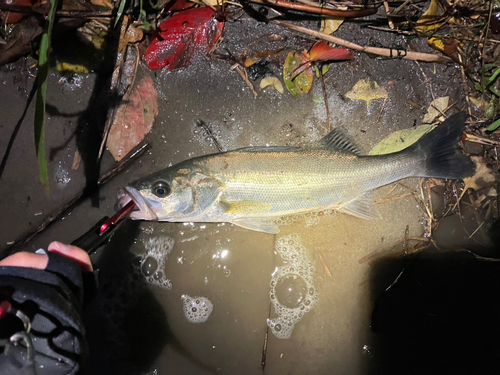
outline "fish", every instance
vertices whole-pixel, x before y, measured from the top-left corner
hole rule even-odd
[[[273,234],[280,233],[276,220],[284,216],[331,209],[355,216],[362,219],[378,219],[380,215],[374,204],[372,196],[375,189],[409,177],[427,177],[447,179],[461,179],[473,175],[476,166],[469,157],[462,153],[458,144],[465,127],[465,113],[458,113],[451,116],[416,142],[405,149],[396,153],[381,155],[361,155],[357,148],[341,130],[335,129],[323,138],[304,147],[285,146],[251,147],[193,158],[154,173],[118,190],[118,206],[123,206],[133,200],[137,207],[130,214],[130,219],[175,222],[227,222],[248,229]]]

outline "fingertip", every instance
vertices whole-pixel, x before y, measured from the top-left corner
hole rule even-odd
[[[87,252],[80,248],[72,245],[68,245],[57,241],[53,241],[48,247],[48,251],[53,252],[73,260],[77,262],[80,266],[83,272],[92,272],[93,270],[92,264],[89,256]]]

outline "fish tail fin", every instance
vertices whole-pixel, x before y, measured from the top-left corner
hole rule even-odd
[[[428,177],[452,179],[461,179],[473,175],[475,171],[475,165],[472,160],[461,151],[458,145],[459,140],[465,129],[465,116],[464,111],[451,116],[433,130],[425,135],[413,145],[409,147],[408,151],[414,155],[420,157],[424,157],[424,163],[423,170],[417,175],[421,177]]]

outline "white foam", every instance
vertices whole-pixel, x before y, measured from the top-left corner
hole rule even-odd
[[[182,295],[181,299],[183,303],[183,309],[184,315],[189,322],[194,323],[202,323],[206,321],[209,317],[213,310],[213,305],[211,301],[207,298],[198,296],[192,297],[188,295]]]
[[[319,300],[319,295],[314,284],[314,275],[315,271],[314,262],[311,258],[307,249],[301,244],[300,237],[294,234],[278,238],[276,242],[275,250],[282,258],[285,265],[277,268],[273,274],[270,284],[270,300],[275,312],[279,317],[267,320],[267,324],[271,328],[271,332],[278,338],[283,339],[287,339],[291,337],[294,327],[302,318],[304,314],[312,310]]]
[[[144,241],[146,252],[137,256],[137,257],[133,264],[136,272],[143,276],[148,283],[167,289],[172,289],[172,282],[167,278],[165,278],[165,264],[168,257],[173,248],[175,242],[173,238],[166,236],[159,236],[157,237],[149,238]]]

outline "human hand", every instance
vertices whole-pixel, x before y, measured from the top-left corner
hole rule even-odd
[[[47,251],[53,252],[76,262],[80,265],[82,272],[92,272],[93,268],[88,254],[82,249],[72,245],[68,245],[57,241],[54,241],[48,245]],[[19,252],[8,257],[0,261],[0,266],[12,266],[33,268],[45,270],[48,262],[48,258],[46,255],[42,254],[23,252]]]

